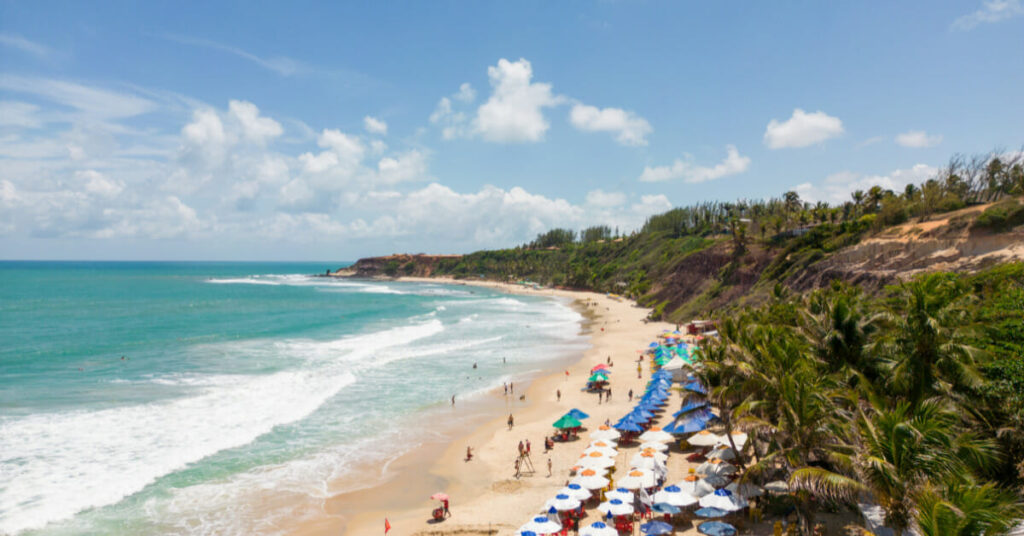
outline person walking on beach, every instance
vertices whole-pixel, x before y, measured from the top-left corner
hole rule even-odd
[[[558,390],[556,390],[556,400],[559,401],[560,401],[561,396],[560,389]]]
[[[605,397],[605,402],[609,402],[610,401],[611,393],[611,389],[610,387],[606,390]]]
[[[514,415],[510,414],[507,421],[509,431],[513,428],[514,422],[513,416]]]
[[[508,385],[507,383],[503,383],[504,393],[507,397],[508,393]]]
[[[631,402],[633,398],[633,391],[631,388],[628,393],[628,398],[630,403]]]
[[[553,467],[551,458],[549,457],[547,460],[548,473],[548,477],[552,477],[552,469]]]
[[[510,393],[514,394],[514,384],[515,383],[511,382],[509,384],[509,389]]]
[[[531,444],[529,440],[530,439],[526,439],[525,444],[525,453],[528,457],[529,456],[531,452]]]
[[[451,404],[454,408],[455,402],[455,395],[452,395],[451,400]]]
[[[515,479],[519,479],[521,474],[520,469],[520,458],[516,458],[515,463],[514,461]]]
[[[472,451],[470,446],[467,446],[466,455],[466,460],[467,462],[472,460]]]
[[[445,517],[450,517],[451,513],[449,509],[449,500],[447,499],[442,499],[444,514]]]
[[[518,445],[518,453],[520,457],[522,457],[524,453],[524,445],[522,440],[521,440]]]

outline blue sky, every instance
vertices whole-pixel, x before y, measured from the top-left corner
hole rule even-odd
[[[795,188],[807,200],[843,201],[851,190],[877,184],[894,188],[926,179],[953,154],[1019,149],[1024,142],[1024,7],[1020,0],[975,0],[956,2],[372,2],[356,3],[0,2],[0,258],[339,260],[400,251],[459,252],[518,244],[551,227],[605,223],[633,230],[652,214],[695,201],[770,197]]]

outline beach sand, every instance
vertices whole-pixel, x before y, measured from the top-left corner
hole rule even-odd
[[[524,391],[517,384],[514,395],[495,394],[497,401],[487,412],[500,412],[473,428],[452,433],[454,441],[429,443],[399,458],[387,468],[387,481],[378,486],[332,497],[325,502],[324,515],[297,524],[289,533],[303,536],[336,535],[357,536],[384,535],[385,518],[391,524],[389,535],[462,535],[485,534],[512,535],[529,520],[571,479],[569,471],[589,443],[589,433],[607,420],[613,423],[633,408],[627,394],[630,389],[639,398],[650,376],[650,359],[645,359],[638,379],[637,359],[662,330],[677,327],[664,322],[645,322],[649,310],[625,299],[614,299],[598,293],[547,289],[532,290],[516,285],[482,281],[457,281],[438,278],[402,278],[407,281],[481,285],[517,294],[559,296],[574,300],[574,306],[587,318],[584,328],[589,331],[591,347],[560,370],[553,370],[531,381]],[[591,415],[583,422],[587,428],[576,441],[556,442],[552,451],[544,453],[544,438],[554,431],[552,423],[573,407]],[[611,357],[611,402],[598,403],[597,395],[581,390],[592,367]],[[670,484],[680,481],[695,464],[688,462],[678,442],[670,446],[668,464]],[[519,479],[513,476],[519,441],[531,441],[533,471],[526,471]],[[451,516],[440,523],[431,522],[431,511],[441,504],[428,498],[437,491],[450,495]],[[638,450],[636,445],[619,449],[614,476],[621,477],[629,467],[629,460]],[[656,425],[665,426],[681,403],[680,394],[674,391]],[[767,522],[745,528],[748,534],[771,534],[771,524]],[[826,516],[820,518],[838,534],[849,518],[833,520]],[[698,534],[693,523],[677,529],[676,534]],[[599,520],[597,509],[589,509],[583,525]],[[506,423],[509,412],[513,414],[515,425],[510,430]],[[466,461],[466,446],[473,448],[473,460]],[[551,459],[552,475],[548,475],[547,462]],[[561,390],[561,399],[557,401],[556,390]]]

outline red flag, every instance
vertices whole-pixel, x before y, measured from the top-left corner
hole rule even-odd
[[[385,525],[384,523],[385,529],[385,533],[386,535],[391,528],[391,526],[387,518],[385,518]]]
[[[570,374],[568,370],[566,370],[565,373],[566,376],[569,376]]]

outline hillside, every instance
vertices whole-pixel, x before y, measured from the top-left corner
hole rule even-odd
[[[629,296],[654,309],[653,316],[676,322],[734,307],[758,305],[772,295],[778,283],[798,292],[823,287],[836,280],[854,283],[872,292],[925,271],[969,272],[1003,262],[1024,260],[1024,229],[1016,219],[1024,208],[1015,198],[953,211],[926,219],[876,229],[874,215],[836,224],[825,222],[760,240],[726,233],[675,236],[665,231],[648,230],[617,240],[598,240],[537,249],[528,247],[478,252],[462,256],[398,255],[362,259],[337,275],[364,277],[429,276],[480,277],[503,281],[528,280],[546,285],[611,292]],[[1008,208],[1012,217],[992,222],[992,213]]]

